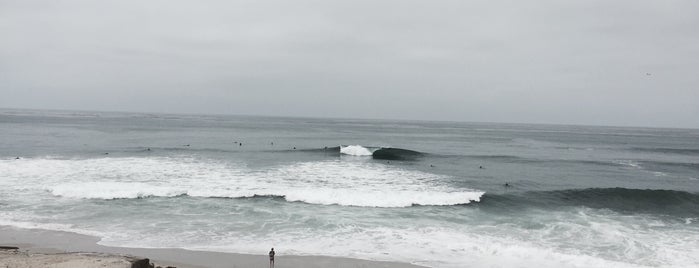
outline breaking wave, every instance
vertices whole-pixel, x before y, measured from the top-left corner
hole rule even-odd
[[[378,148],[370,149],[367,148],[359,145],[351,145],[347,146],[340,146],[340,152],[343,154],[357,156],[372,156],[374,151],[378,150]]]
[[[95,199],[128,199],[154,197],[171,197],[182,196],[220,198],[245,198],[261,196],[279,196],[290,202],[303,202],[311,204],[374,207],[407,207],[415,205],[456,205],[479,201],[484,192],[476,190],[452,187],[444,183],[444,176],[377,163],[338,160],[296,163],[257,170],[208,160],[154,157],[150,158],[110,158],[75,160],[43,159],[33,159],[0,162],[0,166],[6,173],[6,180],[0,182],[0,186],[9,191],[37,191],[68,198]]]
[[[399,148],[381,147],[366,147],[359,145],[348,145],[346,146],[342,146],[336,147],[340,152],[342,154],[356,156],[371,156],[375,159],[388,160],[410,160],[414,159],[423,155],[423,153],[411,150],[403,149]]]
[[[239,189],[227,188],[219,189],[207,187],[196,189],[188,189],[184,187],[170,187],[132,183],[103,182],[97,183],[63,184],[54,187],[49,190],[53,195],[73,198],[96,199],[127,199],[157,197],[179,197],[183,196],[213,198],[231,198],[235,199],[248,198],[280,198],[290,202],[302,202],[311,204],[371,207],[408,207],[416,205],[439,206],[466,204],[479,201],[484,192],[474,191],[461,191],[451,192],[404,190],[366,190],[321,188],[317,189],[306,188],[288,189]]]

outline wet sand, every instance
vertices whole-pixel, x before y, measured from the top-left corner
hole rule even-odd
[[[265,268],[269,265],[267,255],[258,255],[162,248],[139,248],[111,247],[98,245],[99,238],[90,236],[66,232],[37,229],[24,229],[6,226],[0,226],[0,246],[11,246],[20,247],[19,251],[25,255],[29,254],[29,258],[24,260],[38,260],[42,258],[63,261],[73,255],[75,259],[89,263],[95,261],[92,257],[97,256],[104,259],[98,263],[116,262],[125,256],[135,256],[149,259],[156,265],[164,267],[169,266],[199,268],[207,267],[212,268],[251,268],[258,267]],[[275,268],[325,268],[329,267],[348,268],[416,268],[423,267],[404,263],[362,260],[349,258],[318,256],[291,256],[280,254],[278,249]],[[23,259],[0,254],[0,268]],[[99,254],[86,255],[63,254],[70,252],[78,252],[101,253]],[[72,267],[97,267],[88,265]],[[58,254],[60,258],[51,258]],[[123,267],[121,266],[103,266],[107,267]],[[30,267],[28,265],[15,267]],[[55,267],[69,267],[67,266],[51,266]],[[269,249],[260,249],[264,252]]]

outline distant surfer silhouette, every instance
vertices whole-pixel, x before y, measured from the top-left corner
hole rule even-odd
[[[271,248],[271,251],[269,252],[270,264],[270,268],[274,268],[274,259],[275,253],[274,248]]]
[[[505,187],[509,187],[511,185],[509,183],[505,183],[504,185]]]
[[[479,169],[484,169],[484,167],[483,166],[479,166]]]

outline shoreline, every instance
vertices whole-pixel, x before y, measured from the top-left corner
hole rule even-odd
[[[28,229],[4,225],[0,225],[0,246],[10,246],[19,247],[19,251],[34,254],[49,254],[83,252],[109,254],[113,256],[120,256],[127,255],[150,259],[155,265],[164,267],[171,266],[181,268],[210,268],[251,267],[268,267],[268,260],[266,255],[261,255],[190,250],[177,248],[141,248],[115,247],[99,245],[100,238],[92,236],[62,231],[57,231],[42,229]],[[352,267],[409,268],[415,268],[426,267],[407,263],[367,260],[343,257],[320,256],[310,255],[281,255],[277,254],[275,267],[282,268],[300,268],[305,267],[312,268],[331,267],[348,268]],[[261,249],[262,253],[266,249]]]

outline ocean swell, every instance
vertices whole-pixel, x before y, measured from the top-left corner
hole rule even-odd
[[[677,148],[657,147],[634,147],[636,148],[631,148],[631,150],[641,152],[655,153],[666,154],[693,155],[699,155],[699,149],[691,148]]]
[[[548,191],[536,191],[508,194],[485,194],[479,204],[480,207],[502,209],[518,209],[524,206],[531,207],[547,208],[559,206],[579,206],[602,209],[609,209],[621,212],[632,213],[646,213],[683,216],[699,216],[699,194],[681,191],[666,190],[613,188],[589,188],[585,189],[572,189]]]

